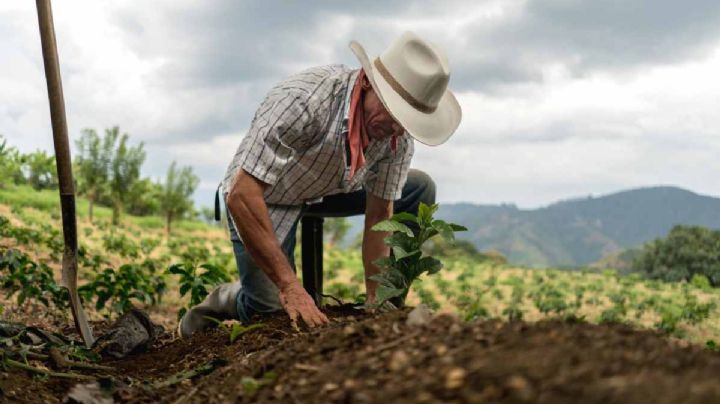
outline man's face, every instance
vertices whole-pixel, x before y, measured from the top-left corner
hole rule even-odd
[[[363,86],[365,90],[363,106],[364,110],[365,126],[366,132],[371,139],[382,140],[394,135],[399,136],[403,135],[404,131],[401,125],[395,121],[395,120],[385,108],[375,92],[369,85]]]

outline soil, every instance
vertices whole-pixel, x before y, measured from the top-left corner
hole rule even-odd
[[[107,359],[102,363],[115,369],[111,371],[113,399],[120,402],[338,402],[475,402],[606,403],[610,402],[697,403],[720,402],[720,385],[716,382],[720,369],[720,354],[695,346],[682,346],[652,331],[637,330],[625,325],[595,325],[579,322],[556,321],[500,323],[495,321],[463,322],[449,315],[437,316],[423,326],[406,326],[407,310],[371,315],[345,307],[326,310],[333,323],[317,330],[295,330],[283,314],[262,319],[263,327],[247,332],[231,344],[227,332],[216,329],[180,341],[167,332],[148,351],[117,360]],[[0,370],[0,399],[9,402],[59,402],[77,382],[54,378],[38,378],[16,369]],[[153,383],[163,382],[179,372],[195,369],[218,358],[228,363],[207,374],[164,387],[151,387]]]

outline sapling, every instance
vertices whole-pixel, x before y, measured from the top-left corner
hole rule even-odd
[[[372,230],[392,232],[384,241],[391,249],[391,256],[377,259],[374,263],[384,271],[369,278],[378,282],[375,307],[384,306],[391,298],[396,306],[402,306],[413,282],[423,273],[436,274],[442,267],[442,263],[436,258],[424,255],[422,248],[424,243],[433,237],[439,235],[449,242],[454,242],[454,232],[468,230],[465,227],[432,218],[439,206],[435,204],[429,206],[421,202],[417,215],[405,212],[396,214],[389,219],[381,222],[373,226]],[[411,229],[406,223],[410,223],[416,230]]]
[[[228,334],[230,343],[232,343],[241,335],[247,332],[260,328],[264,327],[264,324],[259,323],[247,325],[247,326],[240,323],[235,322],[230,325],[219,319],[209,316],[205,316],[203,317],[217,324],[222,330]]]
[[[209,294],[208,288],[230,280],[230,279],[223,269],[217,266],[207,263],[197,266],[188,262],[171,265],[165,272],[169,274],[179,275],[180,295],[185,296],[189,291],[191,299],[188,307],[182,307],[178,314],[178,321],[187,312],[188,308],[198,304]]]

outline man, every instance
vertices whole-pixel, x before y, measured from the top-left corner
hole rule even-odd
[[[453,134],[461,121],[461,108],[448,88],[449,69],[446,57],[439,49],[409,32],[402,35],[378,58],[371,62],[360,44],[352,40],[350,46],[362,66],[358,71],[339,65],[312,68],[290,77],[273,88],[260,106],[228,169],[222,186],[230,219],[229,226],[241,282],[221,285],[200,304],[188,311],[179,324],[179,335],[187,336],[211,324],[206,316],[225,319],[234,318],[247,323],[253,314],[285,310],[294,322],[300,317],[310,327],[326,324],[328,320],[296,278],[294,262],[295,231],[301,215],[339,216],[366,213],[362,252],[368,302],[374,302],[376,283],[368,278],[380,271],[372,262],[390,253],[383,240],[387,233],[371,231],[372,226],[399,211],[416,212],[420,202],[435,203],[435,185],[426,174],[409,168],[413,150],[413,138],[427,145],[440,145]]]

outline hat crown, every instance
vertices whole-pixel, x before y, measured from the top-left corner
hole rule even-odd
[[[443,51],[410,32],[406,32],[395,41],[379,58],[392,78],[410,95],[416,100],[432,109],[436,108],[447,89],[450,73],[448,61]]]

